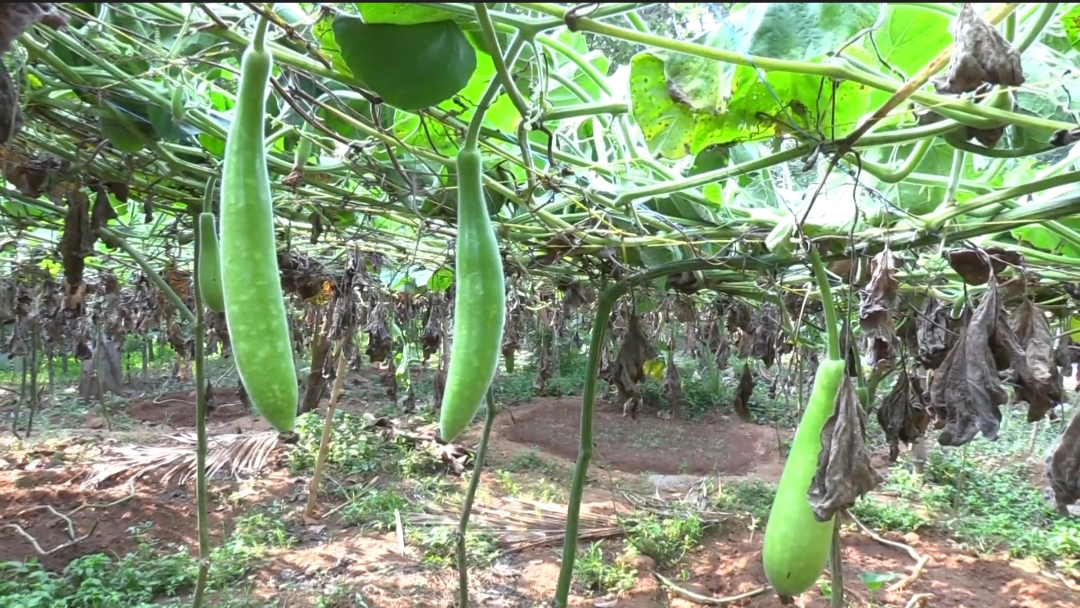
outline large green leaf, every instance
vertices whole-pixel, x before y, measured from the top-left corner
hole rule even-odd
[[[665,60],[659,53],[643,52],[634,56],[631,61],[630,93],[633,115],[647,142],[651,153],[672,159],[677,159],[692,153],[691,144],[698,118],[690,107],[673,99],[668,87],[665,72]]]
[[[840,137],[852,130],[860,117],[870,108],[869,87],[845,81],[835,89],[821,78],[788,72],[761,72],[756,67],[734,66],[690,55],[660,51],[646,51],[635,56],[631,61],[630,94],[633,114],[653,153],[673,160],[697,153],[710,146],[727,144],[786,129],[777,119],[809,132],[821,131],[827,137]],[[875,22],[877,7],[828,5],[771,4],[749,6],[731,19],[732,28],[724,27],[701,37],[697,43],[734,51],[748,45],[748,54],[805,61],[817,60],[859,31]]]
[[[334,19],[324,18],[315,23],[313,30],[314,37],[318,41],[321,52],[330,60],[333,68],[337,71],[352,76],[353,74],[351,70],[342,57],[340,48],[336,40],[336,36],[333,27]]]
[[[436,9],[409,3],[356,3],[357,8],[365,23],[372,24],[412,25],[450,20],[455,18],[452,14]]]
[[[366,24],[358,17],[339,13],[334,17],[332,28],[343,60],[355,76],[390,105],[410,112],[436,105],[451,98],[467,85],[478,63],[475,50],[458,26],[452,20],[406,25]]]
[[[877,53],[893,68],[910,77],[931,61],[952,42],[952,36],[949,32],[950,18],[943,13],[915,5],[888,5],[886,18],[882,27],[873,33],[873,44],[869,38],[864,40],[864,50],[874,58],[873,45],[876,45]]]
[[[781,206],[772,179],[766,169],[742,174],[735,179],[739,189],[733,200],[736,206],[747,208],[777,208]],[[760,159],[762,155],[762,147],[748,143],[730,147],[731,164],[745,164]]]
[[[153,125],[146,119],[125,109],[121,106],[110,102],[104,102],[98,111],[100,132],[120,151],[133,154],[141,151],[146,144],[157,139]]]
[[[879,15],[879,6],[875,4],[851,3],[754,3],[733,14],[728,21],[737,38],[748,42],[744,45],[729,50],[741,50],[750,55],[781,59],[800,60],[817,59],[836,49],[860,31],[874,25]]]
[[[469,122],[475,110],[475,106],[480,100],[497,74],[493,58],[489,55],[481,52],[477,57],[476,67],[468,83],[456,96],[470,109],[458,117],[464,122]],[[502,91],[485,113],[485,122],[506,133],[513,133],[516,129],[520,116],[510,98]],[[453,112],[460,112],[462,105],[456,100],[449,100],[440,104],[440,108]],[[519,89],[519,94],[528,99],[528,91]],[[472,44],[478,49],[477,42],[473,39]]]
[[[1016,94],[1016,102],[1019,109],[1043,118],[1067,122],[1074,122],[1075,118],[1072,112],[1080,98],[1080,82],[1066,75],[1077,69],[1073,59],[1065,57],[1047,46],[1036,42],[1025,52],[1022,59],[1026,83]],[[1037,130],[1027,129],[1027,137],[1046,142],[1052,133],[1053,129]]]
[[[1063,14],[1060,18],[1061,25],[1068,40],[1073,47],[1080,45],[1080,5],[1074,5],[1068,11]]]
[[[687,172],[688,177],[720,169],[727,166],[731,159],[730,149],[725,147],[714,147],[702,151],[697,154],[691,167]],[[709,183],[702,188],[704,197],[715,204],[723,202],[721,184],[715,183]]]

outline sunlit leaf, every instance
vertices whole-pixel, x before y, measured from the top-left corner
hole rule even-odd
[[[476,52],[454,21],[442,21],[405,25],[367,24],[358,17],[340,13],[334,17],[332,25],[342,58],[353,74],[383,99],[385,103],[404,110],[413,111],[436,105],[451,98],[467,85],[477,65]]]

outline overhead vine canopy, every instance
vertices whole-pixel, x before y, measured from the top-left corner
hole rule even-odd
[[[862,436],[879,382],[897,372],[875,415],[893,450],[936,431],[939,445],[955,447],[998,436],[1010,398],[1025,402],[1028,422],[1059,416],[1080,350],[1070,345],[1080,298],[1080,169],[1076,169],[1080,5],[1050,3],[954,4],[698,4],[702,27],[688,32],[670,22],[681,6],[649,3],[368,3],[348,4],[0,3],[0,268],[0,326],[15,326],[0,355],[29,357],[75,354],[97,379],[132,335],[164,341],[183,359],[239,344],[280,356],[281,430],[291,431],[293,354],[311,352],[299,413],[315,410],[328,377],[331,343],[338,342],[337,392],[356,334],[367,334],[365,354],[395,402],[399,376],[407,385],[401,407],[413,408],[412,362],[439,357],[431,388],[433,410],[454,392],[450,358],[478,368],[476,352],[448,350],[451,299],[459,346],[484,331],[489,365],[513,371],[515,350],[534,342],[537,392],[550,379],[559,340],[581,347],[581,332],[564,332],[569,320],[593,319],[581,407],[579,460],[569,498],[562,570],[556,594],[565,606],[574,561],[580,503],[593,446],[591,422],[599,378],[613,388],[626,416],[637,416],[645,377],[659,378],[673,413],[681,408],[676,336],[685,337],[685,354],[716,380],[732,358],[743,360],[733,410],[750,422],[755,360],[779,368],[785,357],[821,369],[812,344],[823,333],[838,397],[816,400],[837,412],[819,430],[825,450],[811,445],[813,518],[821,524],[880,483]],[[223,311],[205,314],[191,273],[196,217],[218,211],[227,137],[232,160],[260,121],[255,93],[243,95],[246,119],[232,130],[243,51],[255,47],[261,63],[268,21],[273,69],[263,117],[282,291],[274,285],[275,269],[245,284],[241,270],[270,268],[275,246],[267,227],[257,255],[221,269]],[[1073,413],[1044,467],[1059,512],[1080,499],[1080,414]],[[460,167],[482,164],[484,197],[466,169],[462,200],[486,203],[498,243],[474,244],[471,274],[457,228]],[[232,306],[252,284],[266,287],[281,329],[277,346],[256,344],[268,331],[234,331],[250,309]],[[464,277],[493,272],[498,281],[457,290],[450,298],[456,270]],[[474,417],[486,392],[492,424],[491,377],[468,404]],[[266,203],[261,157],[250,170]],[[202,371],[197,371],[200,409],[206,404]],[[495,312],[464,320],[483,303]],[[224,245],[223,256],[257,247]],[[288,313],[277,307],[280,293],[291,297]],[[646,297],[618,301],[637,286]],[[221,234],[244,234],[235,220]]]
[[[0,8],[0,44],[6,68],[0,79],[5,258],[54,255],[71,208],[86,207],[99,258],[120,241],[141,242],[140,251],[151,258],[189,260],[194,213],[218,202],[216,183],[235,98],[240,55],[259,15],[271,10],[271,47],[276,63],[267,108],[269,161],[282,246],[339,265],[345,244],[386,255],[422,283],[443,275],[455,233],[456,180],[452,160],[475,107],[493,79],[507,85],[488,110],[481,142],[487,160],[485,186],[509,273],[621,277],[627,270],[685,258],[739,259],[740,268],[777,272],[802,264],[796,246],[805,237],[824,241],[837,264],[853,255],[926,247],[922,261],[904,255],[901,289],[942,276],[959,278],[938,253],[943,245],[997,247],[1017,254],[1043,286],[1076,279],[1071,266],[1080,253],[1079,199],[1070,145],[1075,136],[1077,8],[1056,4],[1000,4],[986,11],[959,4],[835,5],[787,4],[703,5],[713,24],[692,40],[678,40],[634,11],[653,5],[497,4],[481,24],[472,5],[426,3],[328,4],[9,4]],[[680,286],[691,291],[707,285],[698,278]],[[615,65],[602,49],[624,57]]]

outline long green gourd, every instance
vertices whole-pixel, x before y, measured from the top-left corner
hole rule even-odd
[[[266,90],[274,60],[265,45],[267,19],[261,16],[252,40],[242,56],[241,73],[234,118],[225,144],[220,211],[221,226],[220,243],[221,278],[230,339],[237,370],[253,405],[280,432],[293,431],[295,423],[298,389],[283,294],[280,284],[273,219],[273,206],[265,147],[265,112]]]
[[[811,263],[821,293],[828,335],[828,357],[819,364],[810,398],[795,435],[777,490],[766,526],[763,550],[764,569],[770,584],[779,596],[793,598],[801,595],[816,583],[829,560],[835,517],[823,523],[817,520],[809,503],[808,491],[817,467],[818,457],[822,447],[820,436],[825,423],[834,411],[837,394],[846,371],[846,363],[840,356],[836,316],[827,277],[819,256],[811,244]]]
[[[200,241],[198,262],[199,266],[199,284],[205,304],[213,311],[220,313],[225,312],[221,280],[220,250],[216,230],[216,222],[212,212],[200,212],[198,219],[198,226]]]
[[[453,441],[467,428],[478,412],[496,372],[505,319],[505,287],[501,257],[482,188],[482,157],[473,137],[467,136],[465,144],[459,151],[456,161],[458,179],[457,238],[455,246],[455,294],[453,338],[446,386],[440,412],[440,431],[443,441]]]

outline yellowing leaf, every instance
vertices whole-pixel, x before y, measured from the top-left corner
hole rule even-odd
[[[643,363],[643,370],[646,375],[647,376],[656,380],[662,380],[666,364],[662,357],[659,357]]]

